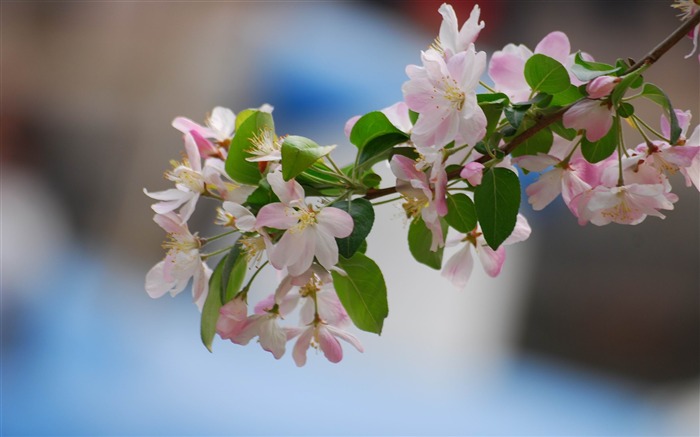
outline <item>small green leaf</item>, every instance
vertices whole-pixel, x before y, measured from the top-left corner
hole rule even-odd
[[[538,153],[548,153],[553,143],[553,136],[552,131],[548,128],[544,128],[537,132],[531,137],[526,140],[513,150],[511,154],[514,157],[526,155],[535,155]]]
[[[591,142],[584,136],[581,142],[581,151],[586,160],[591,163],[597,163],[611,156],[616,149],[619,139],[619,126],[618,119],[615,118],[611,127],[607,134],[597,141]]]
[[[361,150],[368,144],[375,139],[386,135],[397,134],[402,134],[405,136],[407,135],[394,126],[382,112],[374,111],[363,116],[356,122],[351,131],[350,136],[350,141]]]
[[[563,65],[554,59],[542,54],[535,54],[528,59],[525,65],[524,74],[527,82],[534,92],[545,92],[551,94],[555,94],[565,90],[571,85],[569,75],[567,71]]]
[[[200,328],[200,334],[202,342],[207,349],[212,353],[212,345],[216,330],[216,326],[219,315],[219,311],[222,306],[221,295],[219,291],[221,288],[222,273],[226,260],[226,256],[219,261],[212,274],[209,281],[209,291],[202,309]]]
[[[362,177],[362,183],[365,187],[372,188],[378,188],[382,180],[381,176],[371,171],[366,173]]]
[[[366,254],[367,248],[368,248],[368,244],[366,240],[365,239],[357,250],[357,252],[364,254]]]
[[[381,271],[375,262],[360,252],[356,252],[350,259],[339,258],[338,266],[346,273],[344,275],[335,271],[331,272],[335,290],[343,306],[353,322],[359,329],[369,332],[381,334],[384,320],[388,315],[388,305],[385,281]]]
[[[628,118],[632,116],[634,113],[634,106],[626,102],[624,102],[620,104],[620,105],[617,109],[617,114],[624,118]]]
[[[253,145],[251,141],[265,130],[274,131],[274,123],[270,113],[252,110],[238,128],[231,142],[225,166],[227,174],[234,180],[241,183],[251,185],[257,185],[261,178],[261,174],[257,162],[250,162],[245,159],[252,156],[248,151]]]
[[[374,222],[375,215],[371,202],[363,198],[358,198],[353,200],[336,202],[332,206],[347,212],[352,217],[354,224],[353,231],[348,237],[342,238],[336,238],[340,255],[346,258],[351,258],[359,248],[370,232]]]
[[[605,75],[611,75],[621,70],[621,66],[615,67],[608,64],[583,60],[580,52],[578,52],[575,57],[575,61],[570,70],[578,79],[584,82],[587,82],[597,77]]]
[[[680,126],[674,109],[669,98],[665,92],[657,86],[651,83],[645,83],[641,95],[661,106],[665,109],[669,117],[671,138],[670,139],[670,144],[675,145],[682,134],[682,130]]]
[[[520,205],[520,184],[518,176],[513,172],[505,168],[495,167],[485,173],[481,184],[476,187],[474,200],[479,223],[486,241],[491,248],[496,250],[501,244],[514,230]]]
[[[409,249],[415,260],[432,268],[437,270],[441,269],[444,247],[439,248],[434,252],[430,250],[432,245],[432,233],[428,228],[420,216],[414,219],[409,228],[408,237]],[[443,226],[443,238],[446,233],[447,229]]]
[[[477,216],[475,207],[473,201],[466,195],[462,193],[460,193],[453,195],[449,195],[447,199],[448,211],[445,219],[450,226],[456,230],[463,233],[467,233],[473,230],[477,224]]]
[[[519,128],[529,107],[529,105],[523,109],[523,107],[515,108],[517,107],[506,107],[504,110],[504,114],[506,118],[511,125],[512,126],[517,129]]]
[[[236,243],[231,249],[226,257],[226,261],[221,274],[221,281],[220,298],[223,305],[233,299],[240,289],[246,273],[247,265],[245,254],[242,253],[240,244]]]
[[[485,115],[487,120],[486,137],[490,136],[496,128],[503,112],[504,107],[509,103],[508,97],[502,93],[497,93],[495,94],[481,94],[477,95],[477,99],[478,103]]]
[[[322,147],[310,139],[299,136],[287,136],[284,140],[281,147],[281,160],[283,178],[286,182],[295,177],[310,167],[320,158],[330,153],[336,146],[330,146]]]
[[[382,112],[376,111],[364,115],[355,124],[350,134],[350,141],[359,149],[358,166],[362,169],[371,167],[374,164],[388,158],[394,146],[408,141],[409,135],[403,132],[394,126]]]
[[[418,120],[419,116],[419,114],[418,113],[411,110],[409,110],[409,119],[414,126]]]
[[[567,89],[554,95],[552,101],[550,102],[552,106],[566,106],[586,96],[580,91],[580,89],[574,85],[570,85]]]
[[[572,141],[577,135],[577,130],[572,128],[565,128],[562,123],[561,119],[553,123],[549,126],[553,133],[554,133],[567,140]]]

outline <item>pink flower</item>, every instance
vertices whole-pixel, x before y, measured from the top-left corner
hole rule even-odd
[[[198,238],[190,233],[186,224],[173,212],[165,214],[155,214],[154,219],[168,234],[169,241],[163,244],[169,250],[164,260],[156,264],[146,275],[145,288],[150,297],[158,298],[169,292],[173,296],[177,295],[184,289],[191,278],[193,279],[192,289],[193,299],[200,311],[205,301],[208,289],[208,282],[211,272],[207,265],[201,259],[199,251],[201,244]]]
[[[397,178],[397,191],[403,195],[407,200],[405,208],[409,217],[414,217],[420,214],[427,227],[431,230],[432,236],[431,250],[435,251],[444,244],[443,232],[440,222],[440,217],[447,215],[447,206],[445,197],[447,181],[447,175],[441,163],[434,163],[431,172],[435,175],[429,179],[427,174],[417,169],[417,163],[409,158],[395,154],[390,163],[392,171]]]
[[[527,170],[542,173],[536,182],[529,185],[526,190],[528,201],[532,206],[534,210],[541,210],[554,200],[561,193],[563,200],[576,216],[577,212],[571,200],[584,191],[591,189],[592,184],[597,184],[600,178],[598,168],[581,158],[574,159],[569,163],[563,165],[561,160],[553,156],[539,153],[535,156],[523,156],[513,159],[523,168]],[[548,167],[553,167],[548,171],[544,172]]]
[[[590,81],[586,86],[586,90],[590,99],[600,99],[606,97],[611,93],[614,88],[622,79],[618,77],[608,76],[599,76]]]
[[[531,50],[523,45],[507,44],[503,50],[494,52],[489,65],[488,74],[494,82],[494,88],[498,91],[505,93],[514,102],[520,102],[528,100],[532,91],[524,76],[524,69],[526,61],[534,54]],[[548,34],[536,46],[534,53],[546,55],[558,61],[568,70],[574,63],[575,55],[570,53],[571,49],[569,39],[563,32],[557,31]],[[576,85],[583,84],[569,71],[571,82]],[[593,60],[587,54],[583,54],[584,59]]]
[[[186,222],[193,211],[200,194],[205,190],[205,184],[202,172],[201,160],[192,136],[188,133],[184,135],[187,158],[181,163],[173,162],[174,169],[166,173],[166,178],[176,183],[176,189],[171,189],[159,192],[149,193],[144,189],[144,193],[150,197],[162,201],[152,206],[152,208],[157,214],[165,214],[175,210],[181,206],[185,205],[180,215]]]
[[[257,314],[247,317],[244,325],[241,329],[240,325],[236,326],[238,332],[229,339],[233,342],[242,345],[247,345],[253,338],[258,337],[261,347],[272,354],[276,359],[280,359],[285,353],[287,337],[283,328],[279,326],[278,322],[279,314],[270,311],[269,313]]]
[[[235,298],[224,305],[220,308],[219,315],[216,326],[216,331],[222,339],[227,339],[231,340],[239,336],[245,327],[247,322],[247,303],[241,298]]]
[[[172,126],[184,134],[192,134],[192,132],[199,137],[213,139],[219,142],[223,142],[230,139],[233,135],[235,124],[235,114],[230,109],[216,106],[212,111],[211,115],[207,117],[205,122],[206,126],[202,126],[185,117],[178,117],[173,120]]]
[[[356,348],[360,352],[365,351],[358,339],[351,334],[336,327],[320,322],[312,324],[305,329],[297,328],[288,329],[287,333],[289,339],[299,336],[293,350],[293,357],[297,366],[302,367],[306,362],[306,353],[310,346],[320,349],[328,360],[333,363],[337,363],[343,359],[343,350],[338,338],[347,342]]]
[[[482,179],[483,175],[484,165],[480,163],[476,162],[470,162],[465,165],[460,173],[460,177],[465,179],[473,186],[477,186],[481,184]]]
[[[665,218],[658,210],[662,209],[673,210],[673,204],[678,198],[673,195],[669,196],[663,184],[630,184],[617,187],[608,187],[601,185],[579,195],[580,199],[578,200],[579,224],[583,225],[590,222],[598,226],[606,225],[612,222],[632,225],[640,223],[649,215]]]
[[[460,52],[468,50],[471,44],[475,42],[480,32],[486,24],[483,21],[479,22],[480,12],[479,6],[475,5],[468,20],[464,23],[461,29],[458,29],[458,23],[455,11],[451,5],[447,4],[442,4],[438,10],[443,18],[440,29],[438,42],[439,48],[444,54],[447,59]]]
[[[267,227],[286,230],[269,255],[270,262],[277,269],[287,268],[290,274],[294,276],[299,275],[309,269],[315,256],[324,268],[331,269],[338,261],[338,248],[335,239],[347,237],[352,231],[354,224],[349,214],[337,208],[331,207],[318,207],[304,203],[304,189],[294,180],[284,181],[280,171],[268,174],[267,179],[276,195],[280,198],[281,202],[266,205],[259,211],[256,221],[256,228]]]
[[[441,148],[453,141],[458,145],[468,144],[474,145],[485,135],[486,117],[477,103],[475,90],[478,85],[480,77],[485,68],[486,56],[484,52],[476,52],[472,44],[467,50],[457,53],[446,61],[435,49],[422,52],[423,66],[409,65],[405,70],[410,79],[402,87],[405,100],[410,109],[421,115],[413,129],[411,138],[417,146],[434,146]]]
[[[489,276],[494,277],[499,275],[505,260],[506,255],[504,246],[526,240],[531,233],[531,229],[525,217],[518,214],[516,225],[511,235],[494,251],[486,242],[479,227],[466,235],[462,234],[457,240],[452,241],[447,245],[455,245],[461,243],[465,243],[446,263],[442,271],[442,276],[450,280],[454,286],[461,289],[466,285],[473,269],[473,259],[470,247],[473,247],[477,254],[485,271]]]
[[[592,142],[598,141],[607,134],[611,127],[613,122],[614,112],[610,103],[605,101],[587,99],[575,104],[564,113],[562,120],[565,127],[580,130],[585,130],[585,134],[587,139]]]

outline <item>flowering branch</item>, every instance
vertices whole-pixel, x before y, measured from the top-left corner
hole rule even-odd
[[[408,65],[403,102],[349,120],[344,133],[358,151],[353,163],[342,167],[329,156],[336,146],[321,146],[305,136],[276,136],[270,105],[237,113],[223,107],[215,107],[204,126],[180,116],[172,123],[183,135],[187,159],[175,163],[166,176],[176,187],[146,194],[154,199],[154,221],[167,232],[166,255],[146,275],[146,290],[151,297],[181,293],[191,280],[193,299],[201,311],[201,340],[210,351],[215,336],[244,346],[256,337],[261,347],[278,359],[285,354],[287,342],[296,339],[292,354],[296,365],[303,366],[309,347],[319,348],[332,363],[342,360],[341,339],[362,353],[360,341],[346,330],[350,325],[379,335],[388,312],[387,289],[379,266],[366,255],[367,239],[374,225],[374,206],[400,199],[409,221],[408,248],[416,261],[437,270],[459,289],[467,284],[476,255],[488,275],[497,276],[504,264],[506,246],[528,239],[531,230],[525,217],[519,213],[522,190],[516,166],[541,176],[524,190],[533,209],[540,210],[560,196],[581,225],[639,224],[648,216],[665,217],[660,211],[673,209],[678,200],[668,176],[679,172],[700,191],[700,125],[689,135],[690,111],[677,110],[661,87],[645,81],[642,73],[692,29],[695,38],[700,31],[700,4],[684,0],[675,5],[683,10],[686,21],[643,59],[631,66],[621,59],[614,65],[597,62],[582,52],[571,53],[568,37],[562,32],[550,32],[533,50],[511,44],[489,56],[475,48],[477,38],[484,25],[477,5],[460,29],[454,9],[445,3],[438,9],[443,19],[436,42],[421,54],[421,65]],[[201,196],[218,203],[216,223],[226,230],[206,240],[190,232],[187,224]],[[276,290],[249,309],[253,281],[268,263],[282,278]],[[658,104],[662,114],[658,130],[635,114],[634,102],[640,97]],[[637,128],[644,142],[628,150],[620,125],[624,118]],[[379,189],[382,178],[372,170],[379,162],[388,162],[396,179],[395,185]],[[457,235],[458,250],[443,264],[447,233]],[[204,244],[228,236],[233,239],[220,250],[202,254]],[[494,84],[484,95],[475,92],[486,69]],[[300,325],[285,325],[285,318],[296,310]],[[369,201],[394,193],[401,196],[374,203]],[[216,255],[223,255],[213,269],[207,264]],[[655,134],[654,141],[641,128]],[[633,88],[636,94],[624,97]]]

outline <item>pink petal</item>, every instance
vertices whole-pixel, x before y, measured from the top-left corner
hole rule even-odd
[[[165,214],[158,214],[154,215],[153,220],[163,229],[167,232],[173,234],[190,234],[186,224],[183,224],[180,218],[175,212],[170,212]]]
[[[287,338],[285,333],[279,326],[276,321],[276,317],[268,316],[268,320],[261,324],[260,328],[259,339],[261,345],[264,350],[271,352],[275,359],[279,359],[284,355]]]
[[[301,367],[305,365],[307,358],[306,354],[313,336],[314,327],[310,327],[305,330],[297,340],[293,349],[292,355],[296,365],[299,367]]]
[[[502,245],[495,251],[485,244],[483,244],[478,248],[477,252],[483,268],[488,275],[492,277],[498,276],[505,261],[505,257],[506,255],[504,246]]]
[[[315,233],[316,240],[315,241],[315,249],[314,251],[319,263],[325,268],[329,270],[337,264],[338,260],[338,247],[335,238],[329,234],[318,229]]]
[[[540,175],[537,181],[529,185],[526,190],[526,194],[528,195],[528,203],[531,204],[533,209],[537,211],[541,210],[554,200],[561,192],[562,184],[562,168],[555,168]]]
[[[350,134],[354,126],[361,117],[360,115],[356,115],[347,120],[347,121],[344,128],[344,132],[347,138],[350,138]]]
[[[559,31],[555,31],[550,33],[541,40],[536,47],[534,52],[551,57],[563,64],[566,63],[571,50],[569,40],[566,34]]]
[[[326,329],[331,332],[331,334],[345,341],[350,344],[354,347],[360,352],[364,352],[363,347],[357,338],[351,334],[334,326],[330,325],[325,325]]]
[[[460,289],[465,287],[472,272],[473,268],[473,258],[469,248],[470,244],[466,243],[463,248],[459,249],[447,262],[443,268],[441,275],[451,281],[454,286]]]
[[[289,229],[296,225],[299,221],[298,215],[295,210],[281,203],[277,202],[277,203],[268,204],[261,208],[255,222],[255,228],[260,229],[264,227],[268,227],[278,229]]]
[[[171,289],[173,284],[164,280],[163,269],[164,261],[161,261],[150,269],[146,276],[145,283],[145,288],[148,294],[152,298],[157,298],[161,297]]]
[[[503,242],[503,245],[508,245],[524,241],[529,238],[531,232],[531,228],[526,218],[522,214],[518,214],[517,217],[516,224],[513,231],[509,237]]]
[[[322,325],[317,328],[319,344],[320,348],[328,360],[333,363],[337,363],[342,360],[343,354],[342,347],[336,338],[330,332],[325,325]]]
[[[325,207],[318,212],[317,217],[317,225],[319,229],[337,238],[344,238],[350,235],[354,227],[354,223],[352,217],[346,211],[333,207]]]
[[[311,265],[314,256],[315,242],[315,236],[308,228],[300,232],[296,231],[286,231],[272,251],[273,252],[268,254],[270,261],[276,269],[281,269],[287,266],[289,273],[293,276],[297,276],[305,272]]]
[[[301,201],[304,199],[305,193],[301,185],[294,180],[284,181],[281,171],[276,171],[268,174],[267,179],[270,184],[273,191],[285,205],[290,205]]]

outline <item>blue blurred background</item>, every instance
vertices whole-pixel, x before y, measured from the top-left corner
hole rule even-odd
[[[179,114],[200,121],[215,105],[241,109],[272,103],[278,132],[308,136],[323,144],[339,144],[337,161],[350,161],[353,147],[343,138],[343,125],[349,117],[400,101],[405,65],[420,62],[419,52],[438,34],[440,2],[52,2],[2,2],[2,41],[2,435],[699,435],[700,253],[698,193],[673,180],[681,199],[665,221],[651,218],[638,226],[579,227],[559,200],[539,214],[523,206],[534,232],[529,241],[510,248],[504,273],[493,281],[477,267],[466,290],[454,290],[438,273],[415,263],[407,252],[400,209],[381,206],[367,253],[382,266],[389,290],[390,315],[381,337],[355,331],[365,346],[364,355],[346,347],[343,362],[335,366],[313,352],[305,368],[298,369],[288,355],[277,361],[253,343],[246,348],[216,340],[212,355],[199,342],[199,315],[186,292],[174,299],[151,300],[142,288],[146,271],[162,257],[162,232],[151,220],[150,200],[140,190],[168,188],[161,174],[182,151],[181,136],[169,124]],[[566,30],[575,50],[582,49],[609,63],[619,56],[640,57],[679,24],[666,1],[566,2],[482,2],[485,26],[477,45],[488,54],[512,41],[534,47],[550,30]],[[647,79],[664,86],[676,107],[700,112],[698,62],[683,59],[691,44],[684,40],[648,72]],[[192,226],[205,234],[213,214],[199,211]],[[255,289],[261,298],[275,287],[274,277],[262,277]],[[468,16],[474,2],[454,3],[461,22]]]

